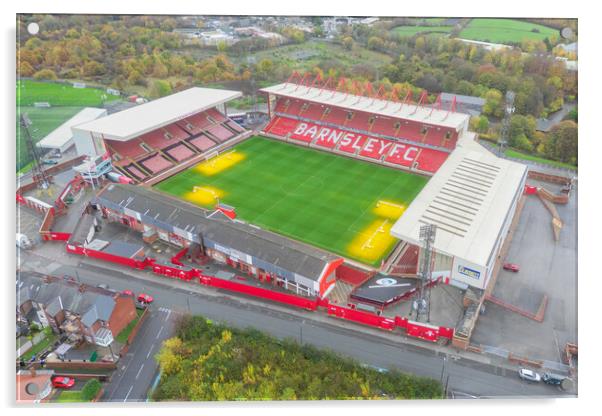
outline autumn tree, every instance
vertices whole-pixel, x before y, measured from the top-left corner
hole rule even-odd
[[[485,104],[483,108],[483,114],[490,115],[499,118],[503,117],[504,113],[504,99],[501,92],[495,89],[490,89],[485,95]]]
[[[43,69],[33,74],[33,78],[37,80],[54,80],[58,79],[56,74],[53,70],[49,69]]]
[[[576,165],[578,160],[578,128],[576,123],[570,120],[565,120],[553,127],[548,136],[545,148],[545,152],[547,156],[555,160]]]

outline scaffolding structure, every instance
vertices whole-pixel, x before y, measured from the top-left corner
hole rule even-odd
[[[420,279],[420,283],[418,287],[418,295],[413,304],[413,308],[416,315],[416,321],[430,322],[430,284],[432,280],[432,271],[434,259],[434,253],[433,246],[435,239],[437,227],[433,224],[427,224],[420,227],[419,238],[421,242],[421,259],[419,267],[418,275]]]

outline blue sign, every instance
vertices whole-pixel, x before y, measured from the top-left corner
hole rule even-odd
[[[458,271],[459,273],[474,279],[479,280],[480,278],[480,272],[466,267],[464,266],[459,265],[458,267]]]

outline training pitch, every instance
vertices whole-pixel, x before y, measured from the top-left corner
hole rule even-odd
[[[235,207],[238,218],[272,231],[369,265],[379,266],[395,246],[396,240],[389,233],[392,226],[426,183],[428,178],[336,155],[260,137],[254,137],[239,144],[232,149],[155,185],[160,190],[206,208],[214,208],[218,201]]]

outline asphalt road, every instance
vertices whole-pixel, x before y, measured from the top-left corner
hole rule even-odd
[[[291,338],[323,348],[328,348],[353,358],[367,365],[382,368],[394,368],[417,375],[430,377],[447,382],[449,390],[470,397],[547,397],[558,396],[562,393],[558,389],[542,384],[531,384],[520,380],[516,372],[449,356],[438,355],[430,350],[395,342],[348,328],[344,328],[311,319],[314,313],[294,311],[287,313],[224,296],[216,297],[200,294],[169,286],[169,281],[149,282],[121,272],[82,262],[78,268],[80,281],[96,285],[100,278],[115,290],[131,289],[135,292],[145,291],[155,296],[154,311],[137,338],[129,355],[122,363],[120,372],[114,380],[121,379],[111,390],[108,400],[143,400],[152,381],[151,370],[154,352],[148,353],[150,347],[157,348],[157,326],[166,325],[165,314],[159,308],[169,308],[173,314],[184,313],[200,314],[216,321],[221,321],[237,327],[252,327],[280,338]],[[65,266],[55,272],[69,274],[71,267]],[[163,328],[161,339],[168,336],[169,329]]]
[[[158,371],[158,366],[154,359],[161,347],[161,343],[173,334],[173,322],[171,310],[164,308],[155,309],[151,307],[150,314],[142,325],[134,342],[124,358],[120,360],[118,368],[105,387],[105,393],[102,400],[113,402],[137,402],[146,400],[147,394]]]

